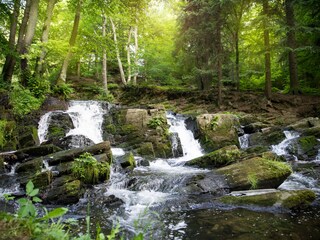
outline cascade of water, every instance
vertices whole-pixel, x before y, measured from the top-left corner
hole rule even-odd
[[[42,143],[47,140],[46,137],[46,136],[48,132],[48,128],[51,114],[53,113],[51,112],[49,112],[45,114],[40,118],[40,120],[38,124],[38,135],[40,143]]]
[[[168,123],[170,126],[169,131],[172,133],[176,133],[180,140],[184,156],[179,159],[185,161],[193,159],[199,157],[203,155],[203,151],[200,144],[194,137],[192,131],[188,130],[185,125],[185,120],[186,118],[180,115],[175,115],[171,113],[167,113],[167,117]]]
[[[174,115],[168,112],[167,116],[168,122],[170,126],[169,131],[179,137],[183,151],[183,156],[178,158],[164,159],[160,159],[150,162],[150,166],[145,167],[141,166],[136,168],[133,173],[135,181],[134,187],[127,188],[129,180],[127,176],[120,172],[118,172],[114,169],[111,171],[109,183],[106,189],[105,195],[114,195],[124,201],[125,209],[125,216],[122,216],[119,220],[119,215],[115,214],[114,218],[127,228],[130,229],[135,220],[139,218],[146,208],[155,207],[172,198],[177,195],[181,186],[181,182],[185,181],[186,178],[201,173],[208,172],[208,170],[194,168],[182,166],[181,163],[203,155],[203,151],[198,141],[194,139],[193,133],[186,129],[184,116],[179,115]],[[112,148],[114,157],[116,158],[124,154],[124,150],[117,148]]]
[[[73,121],[75,128],[70,130],[67,134],[67,136],[72,135],[83,135],[91,139],[94,143],[98,143],[103,141],[102,133],[101,128],[103,120],[103,115],[106,113],[102,106],[102,102],[92,101],[71,101],[70,106],[67,112],[71,117]]]
[[[242,149],[248,148],[249,146],[249,138],[250,134],[245,134],[239,137],[240,147]]]
[[[272,151],[276,153],[278,155],[283,155],[287,154],[287,150],[286,149],[289,145],[292,140],[299,137],[300,136],[299,133],[292,131],[284,131],[285,137],[286,137],[282,142],[277,145],[272,145]]]

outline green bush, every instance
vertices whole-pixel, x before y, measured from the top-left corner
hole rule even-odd
[[[73,89],[71,84],[63,83],[64,84],[55,85],[53,89],[53,93],[59,96],[62,96],[63,98],[68,99],[70,96],[74,91],[74,89]]]
[[[41,79],[33,77],[32,77],[28,79],[28,88],[35,97],[39,98],[43,98],[47,94],[50,92],[50,82],[45,79]]]
[[[166,120],[162,117],[155,117],[151,119],[150,119],[147,125],[149,125],[147,126],[153,129],[157,129],[155,128],[160,127],[164,124],[166,124]]]
[[[13,107],[13,113],[19,116],[22,116],[27,114],[34,110],[35,110],[39,109],[42,103],[43,99],[41,98],[37,98],[31,93],[29,89],[26,89],[21,86],[17,85],[16,84],[10,94],[10,102]]]
[[[102,163],[97,161],[90,153],[84,153],[78,158],[76,158],[72,166],[72,171],[75,177],[79,179],[85,183],[91,184],[95,184],[100,182],[109,178],[110,174],[110,165],[106,162]]]

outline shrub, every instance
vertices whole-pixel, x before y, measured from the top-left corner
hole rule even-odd
[[[10,95],[10,102],[13,107],[13,113],[19,116],[22,116],[27,114],[34,110],[35,110],[39,109],[41,105],[43,100],[42,98],[38,99],[31,93],[29,89],[26,89],[21,86],[17,85],[15,85]]]
[[[100,182],[109,178],[110,172],[110,165],[106,162],[102,162],[104,163],[99,162],[89,153],[84,153],[78,158],[76,158],[72,166],[72,171],[75,177],[79,179],[85,183],[91,184],[95,184]]]
[[[74,89],[73,89],[71,84],[63,83],[64,84],[55,85],[53,89],[54,94],[59,95],[57,96],[61,96],[66,99],[70,97],[70,96],[74,91]]]

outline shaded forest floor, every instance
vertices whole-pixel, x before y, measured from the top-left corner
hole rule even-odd
[[[141,86],[129,86],[127,87],[114,87],[110,88],[110,92],[115,96],[115,102],[122,105],[141,107],[147,107],[157,105],[164,105],[166,109],[183,114],[196,115],[204,113],[227,112],[234,112],[248,114],[259,115],[269,122],[273,122],[278,125],[285,125],[306,117],[320,117],[320,96],[294,95],[289,95],[277,93],[273,93],[271,100],[267,100],[262,92],[238,91],[226,87],[223,91],[223,101],[221,107],[217,106],[217,91],[213,89],[206,91],[202,91],[177,87]],[[96,81],[87,78],[77,81],[74,77],[69,80],[74,86],[76,94],[75,98],[88,99],[94,99],[97,92]]]

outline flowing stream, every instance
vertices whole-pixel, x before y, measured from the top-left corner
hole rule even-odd
[[[268,239],[276,237],[283,239],[318,239],[320,232],[319,220],[320,214],[319,208],[310,212],[303,212],[299,214],[248,206],[243,208],[222,205],[216,202],[213,194],[197,194],[190,184],[194,178],[200,178],[204,175],[211,176],[212,182],[221,196],[226,184],[212,171],[183,166],[185,162],[194,158],[202,156],[204,152],[198,141],[194,139],[192,132],[186,129],[184,116],[171,113],[167,113],[167,119],[172,135],[173,152],[177,152],[181,143],[182,154],[178,157],[167,159],[157,159],[151,162],[149,166],[139,166],[135,168],[133,172],[125,172],[116,166],[112,167],[110,180],[106,183],[100,184],[88,190],[84,198],[70,207],[71,216],[83,218],[86,214],[87,204],[91,204],[91,224],[99,223],[103,231],[107,231],[113,226],[119,224],[127,239],[134,234],[142,232],[146,239],[254,239]],[[71,101],[69,109],[65,112],[70,115],[75,126],[67,135],[84,135],[97,143],[103,141],[101,127],[103,117],[108,111],[101,102],[89,101]],[[317,192],[319,188],[318,183],[314,178],[295,171],[279,188],[284,189],[299,189],[310,188]],[[286,139],[276,146],[271,146],[272,150],[279,155],[287,154],[286,147],[300,134],[293,132],[285,131]],[[42,142],[46,140],[46,135],[51,113],[46,113],[39,122],[39,136]],[[111,148],[115,162],[126,153],[124,149],[118,148]],[[242,149],[249,147],[249,135],[245,134],[240,140]],[[115,199],[115,207],[103,204],[110,199]],[[79,231],[85,231],[86,227],[79,224]],[[320,162],[320,149],[319,153],[314,162]],[[134,156],[137,162],[144,159],[138,156]]]

